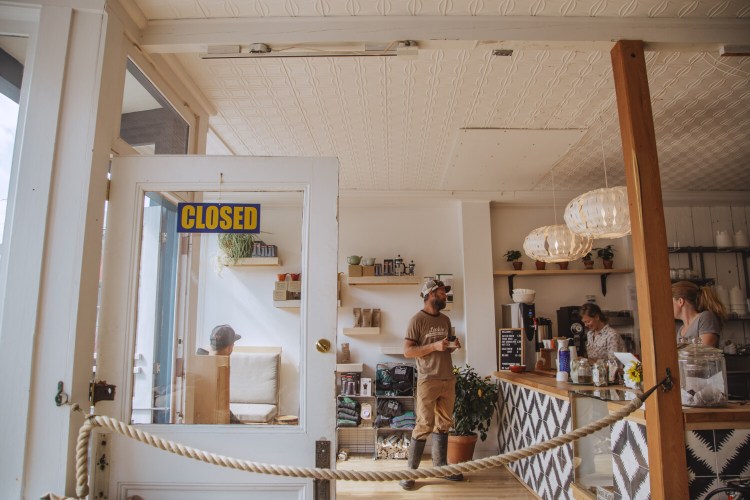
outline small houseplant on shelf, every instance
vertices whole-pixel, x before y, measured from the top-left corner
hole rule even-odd
[[[597,252],[597,256],[602,259],[604,269],[613,269],[613,260],[615,252],[612,245],[607,245],[606,247],[594,248]]]
[[[448,436],[448,447],[447,460],[449,464],[454,464],[467,461],[472,459],[477,439],[486,440],[493,416],[498,409],[498,384],[491,381],[489,376],[483,378],[478,375],[474,369],[467,365],[463,368],[454,367],[454,374],[456,378],[456,396],[453,415],[454,419],[453,425],[454,431]]]
[[[519,250],[508,250],[504,255],[507,261],[512,263],[514,270],[522,270],[523,263],[519,259],[523,256]]]
[[[218,246],[224,258],[219,260],[225,265],[228,263],[236,264],[239,259],[251,257],[254,244],[255,244],[255,235],[251,233],[223,233],[218,235]]]
[[[589,252],[581,259],[585,267],[585,269],[593,269],[594,265],[594,262],[592,256],[592,252]]]
[[[536,269],[539,270],[545,270],[546,266],[546,262],[538,260],[535,261]]]

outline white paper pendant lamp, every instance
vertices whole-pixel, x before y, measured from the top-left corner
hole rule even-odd
[[[539,227],[533,230],[526,236],[523,245],[526,255],[535,260],[546,262],[565,262],[577,260],[587,254],[592,249],[592,239],[574,233],[564,224]]]
[[[575,198],[567,205],[564,215],[565,222],[572,232],[590,238],[598,239],[607,238],[617,238],[625,236],[631,233],[631,229],[628,204],[627,188],[623,186],[608,188],[602,188],[587,192]]]

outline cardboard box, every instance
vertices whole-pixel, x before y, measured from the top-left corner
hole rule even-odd
[[[363,276],[362,271],[362,266],[358,265],[348,265],[348,275],[351,277],[359,277]]]
[[[276,301],[283,301],[287,300],[287,292],[286,290],[282,291],[276,291],[276,289],[273,293],[273,300]]]
[[[361,266],[362,270],[362,276],[375,276],[375,266],[373,265],[371,266]]]
[[[287,283],[287,290],[290,292],[297,293],[301,292],[301,281],[290,281],[288,282]]]
[[[274,291],[282,292],[286,292],[288,290],[288,286],[287,281],[276,281],[275,283],[275,287]]]

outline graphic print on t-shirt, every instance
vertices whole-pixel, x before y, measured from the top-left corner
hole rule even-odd
[[[441,326],[431,326],[425,336],[426,343],[430,343],[442,340],[448,336],[448,332],[447,329]]]

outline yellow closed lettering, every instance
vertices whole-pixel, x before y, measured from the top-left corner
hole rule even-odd
[[[190,205],[183,206],[182,215],[182,224],[183,228],[187,229],[191,229],[194,227],[195,207]]]
[[[217,228],[218,224],[218,218],[219,214],[218,207],[214,205],[211,205],[206,208],[206,219],[205,224],[208,229],[213,230]]]
[[[244,213],[244,230],[251,230],[257,228],[257,208],[250,206],[246,206]]]
[[[196,215],[195,228],[198,229],[205,229],[204,217],[204,213],[203,206],[199,205],[196,208]]]
[[[221,219],[220,226],[222,230],[229,230],[232,226],[232,208],[229,206],[223,205],[225,206],[221,206],[219,210]]]

